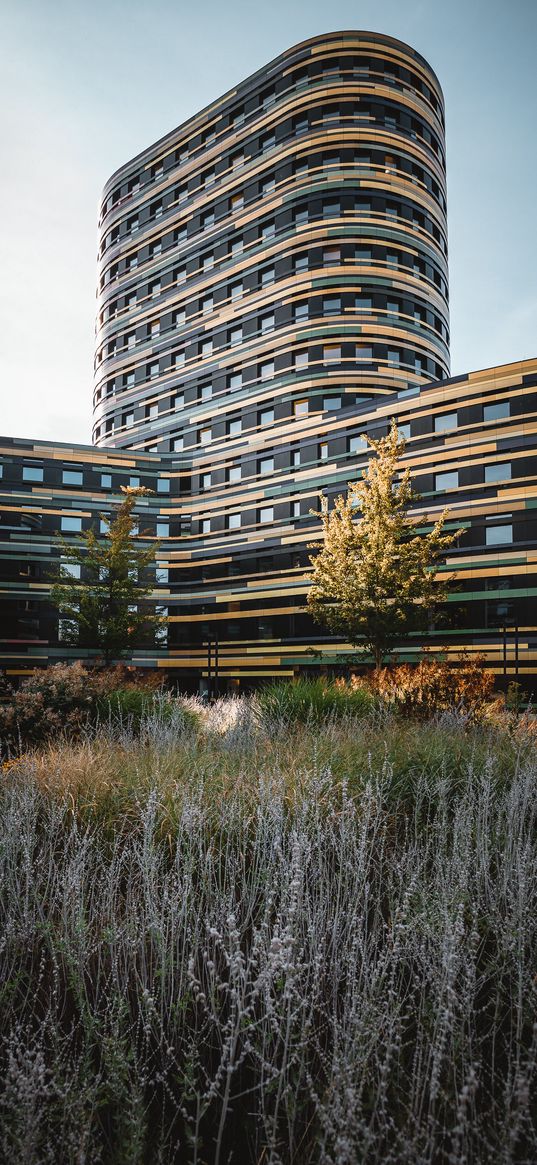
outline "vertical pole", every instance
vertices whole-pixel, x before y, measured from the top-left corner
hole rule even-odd
[[[505,689],[507,689],[507,628],[505,622],[502,629],[503,633],[503,673],[505,684]]]
[[[210,701],[212,698],[212,644],[210,637],[207,642],[207,667],[208,689],[208,700]]]
[[[519,625],[516,621],[514,630],[515,632],[515,678],[518,682],[519,668]]]
[[[215,698],[217,699],[219,695],[219,651],[218,634],[215,632],[214,649],[214,672],[215,682],[214,686],[215,690]]]

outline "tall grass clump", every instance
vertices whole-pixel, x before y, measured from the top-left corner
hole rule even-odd
[[[0,1160],[19,1165],[220,1165],[237,1162],[283,1165],[532,1165],[537,1158],[535,1087],[537,1079],[537,770],[531,721],[515,727],[469,725],[460,718],[420,725],[390,716],[298,721],[276,731],[259,714],[258,701],[236,700],[202,710],[191,700],[198,721],[193,731],[159,721],[141,735],[124,724],[119,735],[95,733],[70,745],[58,741],[4,765],[0,800]]]
[[[291,683],[277,682],[263,686],[256,697],[265,721],[298,721],[313,724],[319,724],[328,717],[337,719],[343,716],[364,716],[371,712],[377,703],[375,695],[363,686],[352,687],[343,683],[328,682],[322,679],[300,679]]]

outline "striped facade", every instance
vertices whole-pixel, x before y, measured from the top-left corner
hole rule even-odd
[[[368,456],[363,435],[381,436],[394,416],[407,440],[404,462],[413,469],[424,529],[447,504],[460,534],[444,568],[455,579],[450,600],[425,639],[432,650],[482,652],[498,675],[535,685],[537,359],[450,379],[444,118],[443,96],[435,75],[418,53],[391,38],[350,31],[316,38],[290,50],[115,173],[105,188],[100,220],[99,297],[95,370],[93,447],[1,440],[0,663],[13,676],[80,653],[63,645],[48,597],[57,532],[74,538],[118,502],[120,484],[146,484],[154,493],[139,503],[142,537],[159,539],[154,600],[167,616],[166,630],[132,657],[141,666],[162,668],[186,691],[207,684],[208,642],[218,642],[220,690],[337,665],[350,646],[329,636],[305,614],[309,556],[319,535],[318,494],[334,496],[364,470]],[[399,645],[399,658],[415,658],[423,640],[414,637]]]

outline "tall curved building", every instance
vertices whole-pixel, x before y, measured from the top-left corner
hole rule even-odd
[[[156,543],[153,598],[164,620],[153,640],[138,646],[131,659],[142,667],[162,667],[184,689],[212,688],[217,654],[220,690],[339,665],[351,646],[314,624],[306,609],[312,543],[320,541],[319,492],[330,501],[364,470],[369,455],[364,435],[383,436],[393,416],[406,440],[404,459],[421,495],[412,504],[421,524],[431,523],[447,506],[460,535],[444,567],[457,582],[437,627],[397,645],[399,659],[415,659],[422,644],[450,653],[482,651],[505,685],[520,672],[535,685],[537,565],[537,360],[449,377],[448,287],[444,105],[439,82],[427,62],[410,47],[387,36],[351,31],[316,37],[292,48],[122,167],[107,183],[100,215],[99,296],[92,447],[4,440],[0,452],[0,660],[8,675],[20,676],[50,660],[73,656],[50,602],[50,566],[58,530],[69,540],[92,528],[100,534],[99,514],[114,511],[125,486],[143,484],[151,492],[138,502],[144,538]]]
[[[291,419],[300,411],[324,408],[344,415],[369,398],[407,391],[449,374],[448,288],[444,106],[440,84],[427,62],[412,48],[390,37],[351,31],[316,37],[293,47],[118,170],[105,186],[100,221],[99,293],[94,402],[94,443],[101,445],[194,455],[214,439],[260,428]]]

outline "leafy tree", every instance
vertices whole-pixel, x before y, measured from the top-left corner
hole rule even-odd
[[[388,435],[380,440],[366,439],[375,453],[361,479],[348,485],[347,496],[339,495],[329,512],[327,498],[322,498],[323,545],[316,556],[309,559],[313,567],[312,584],[308,597],[308,608],[316,620],[326,625],[333,633],[345,636],[355,646],[372,655],[377,670],[398,638],[409,631],[426,627],[430,610],[446,598],[446,586],[438,581],[436,562],[455,540],[459,531],[445,532],[446,510],[427,533],[417,532],[427,519],[411,517],[407,511],[419,495],[412,490],[409,468],[401,472],[400,461],[406,443],[400,436],[394,419]]]
[[[74,547],[61,537],[58,544],[62,560],[55,585],[51,588],[51,600],[59,610],[62,626],[62,637],[65,642],[100,650],[106,663],[121,656],[129,647],[134,646],[141,636],[151,625],[160,624],[163,620],[152,611],[149,597],[155,584],[148,576],[148,569],[155,561],[156,546],[139,546],[135,534],[136,521],[134,510],[138,498],[152,492],[142,487],[121,487],[125,497],[112,519],[102,516],[108,527],[103,536],[98,536],[93,526],[85,532]],[[73,576],[72,566],[78,568],[79,580]]]

